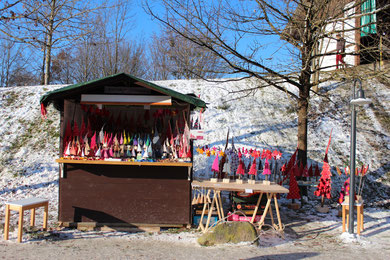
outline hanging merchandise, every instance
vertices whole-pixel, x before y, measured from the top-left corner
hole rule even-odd
[[[225,163],[223,167],[223,172],[227,174],[227,176],[230,176],[231,174],[231,164],[228,158],[227,157]]]
[[[245,174],[245,165],[242,159],[242,155],[239,149],[238,151],[239,163],[236,173],[237,174],[239,179],[242,179]]]
[[[176,162],[174,161],[190,162],[192,158],[190,135],[190,130],[187,117],[189,117],[188,108],[182,110],[174,109],[155,109],[151,111],[137,108],[135,112],[122,114],[122,111],[114,107],[110,109],[103,108],[101,109],[93,105],[80,105],[80,111],[83,111],[78,121],[72,119],[67,121],[63,140],[63,157],[76,160],[108,160],[131,161],[147,161],[151,162],[164,161]],[[174,126],[174,133],[172,133],[171,121]],[[138,118],[136,123],[134,123],[134,118]]]
[[[240,184],[244,179],[246,174],[248,174],[248,178],[254,181],[259,171],[266,175],[267,184],[270,184],[270,176],[274,175],[274,181],[278,177],[275,175],[279,174],[278,161],[282,158],[282,154],[276,150],[272,151],[265,149],[261,152],[257,149],[243,147],[236,149],[233,138],[232,139],[232,148],[227,148],[228,138],[224,148],[216,147],[209,148],[209,146],[197,147],[196,152],[200,155],[204,155],[208,157],[212,156],[218,153],[220,158],[219,163],[219,173],[218,178],[227,178],[223,177],[225,173],[229,173],[233,175],[233,180],[236,179]],[[266,162],[265,164],[264,171],[262,171],[263,168],[261,158],[264,158]],[[257,163],[257,158],[259,158],[258,166]],[[230,181],[224,180],[225,183]],[[256,183],[251,181],[250,183]]]
[[[219,173],[219,158],[218,153],[217,153],[212,165],[212,169],[211,169],[213,173],[213,178],[216,178],[218,173]]]
[[[250,175],[250,179],[254,180],[257,174],[256,159],[257,158],[254,158],[250,169],[248,173]]]
[[[190,114],[190,138],[193,139],[199,140],[203,140],[204,138],[203,123],[204,125],[203,116],[203,110],[202,108],[199,112],[195,111],[192,111]]]
[[[263,173],[263,175],[266,175],[267,176],[271,174],[270,168],[269,166],[269,162],[267,158],[265,161]]]
[[[233,177],[237,171],[239,164],[240,160],[238,155],[238,151],[236,149],[234,145],[234,137],[232,137],[231,144],[232,144],[232,148],[229,151],[230,160],[231,164],[231,172],[233,173]]]

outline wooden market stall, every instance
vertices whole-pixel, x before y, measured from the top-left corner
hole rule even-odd
[[[40,99],[42,115],[46,117],[46,107],[51,103],[61,112],[59,157],[56,161],[60,164],[59,181],[59,221],[65,223],[93,222],[98,223],[120,223],[124,225],[155,224],[162,226],[174,226],[191,224],[191,214],[192,149],[188,129],[190,111],[197,107],[205,108],[206,104],[201,100],[193,96],[180,93],[123,73],[69,86],[49,92]]]

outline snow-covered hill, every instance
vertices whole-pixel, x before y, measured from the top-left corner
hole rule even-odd
[[[59,137],[59,113],[51,105],[48,110],[48,119],[41,121],[39,99],[44,93],[63,86],[30,86],[0,89],[0,118],[0,219],[3,219],[4,209],[4,201],[19,199],[29,196],[45,197],[50,199],[50,221],[55,222],[57,218],[58,186],[58,166],[54,161],[58,157]],[[282,151],[284,160],[290,157],[297,145],[297,115],[294,101],[284,93],[271,87],[248,93],[228,93],[257,86],[260,82],[249,80],[213,83],[196,80],[174,80],[154,82],[184,93],[194,93],[209,104],[205,114],[205,141],[195,141],[195,147],[204,145],[221,146],[225,143],[228,126],[234,137],[236,146],[276,149]],[[357,118],[357,166],[363,163],[371,165],[367,179],[363,197],[379,200],[389,199],[390,167],[390,86],[371,79],[364,87],[367,96],[373,99],[374,104],[359,110]],[[320,94],[329,98],[311,97],[309,121],[309,163],[317,162],[321,164],[331,129],[333,129],[332,140],[329,153],[330,166],[344,168],[349,163],[350,113],[349,102],[352,83],[331,82],[320,86]],[[194,167],[196,176],[203,177],[209,176],[213,158],[195,154]],[[333,192],[335,199],[346,176],[339,177],[333,167]]]

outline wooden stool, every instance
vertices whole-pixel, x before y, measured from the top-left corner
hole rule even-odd
[[[18,240],[19,244],[22,240],[23,224],[23,216],[24,210],[28,210],[31,209],[31,218],[30,225],[33,226],[35,225],[35,209],[40,207],[44,207],[44,213],[43,228],[47,230],[48,212],[48,200],[39,198],[27,198],[29,199],[24,199],[16,201],[8,202],[6,204],[5,220],[4,235],[4,239],[7,240],[9,239],[9,224],[10,212],[11,210],[20,212],[19,213],[18,236]]]
[[[355,207],[357,210],[357,234],[360,235],[360,230],[364,231],[364,220],[363,209],[364,203],[362,202],[356,203],[355,201]],[[347,222],[347,226],[349,226],[349,202],[344,202],[340,205],[342,205],[342,232],[345,232],[346,230],[345,226],[345,222]],[[347,221],[344,220],[347,219]]]

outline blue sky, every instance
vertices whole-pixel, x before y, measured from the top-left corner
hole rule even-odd
[[[142,0],[133,0],[134,2],[134,12],[135,18],[134,16],[135,27],[133,31],[140,37],[142,37],[146,40],[148,40],[153,33],[158,33],[160,29],[160,26],[156,20],[152,20],[152,19],[143,9],[141,4]]]
[[[142,7],[142,0],[133,0],[132,5],[132,10],[134,17],[134,23],[131,28],[128,34],[128,37],[134,39],[134,37],[141,39],[148,43],[153,33],[159,33],[161,26],[157,20],[152,20],[151,16],[144,11]],[[267,36],[261,38],[261,44],[264,46],[260,52],[259,59],[264,59],[265,65],[270,66],[280,63],[280,59],[283,59],[282,64],[286,64],[292,62],[289,59],[289,53],[282,48],[282,51],[280,48],[284,42],[280,40],[278,36]],[[241,45],[238,47],[242,50],[249,47],[249,43],[254,40],[249,38],[247,40],[243,40]],[[154,5],[154,10],[161,11],[159,10],[155,0]],[[280,53],[277,55],[271,55],[276,52]],[[279,60],[279,62],[275,61]]]

